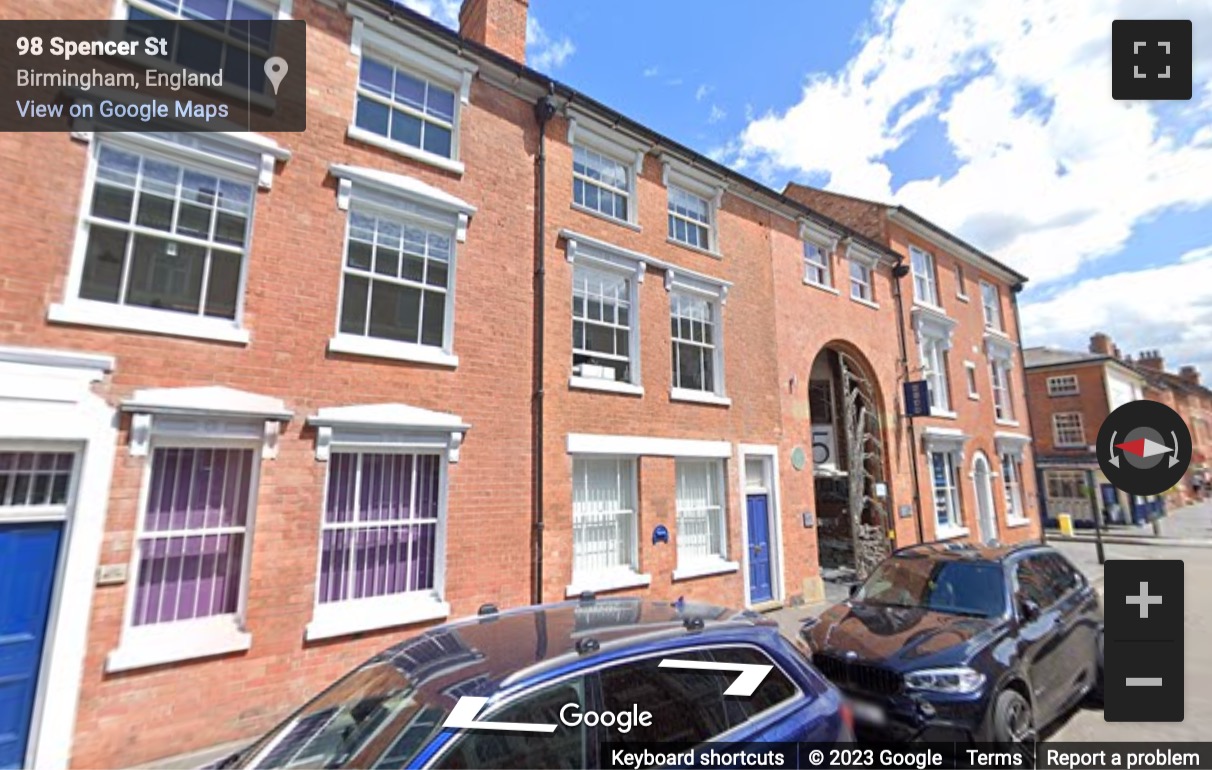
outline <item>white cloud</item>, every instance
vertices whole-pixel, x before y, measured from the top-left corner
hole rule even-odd
[[[647,67],[643,71],[643,77],[648,78],[656,77],[659,73],[659,68],[655,65]]]
[[[696,90],[695,94],[695,98],[697,101],[701,101],[714,90],[714,87],[707,84],[700,84]]]
[[[727,117],[726,111],[717,104],[712,104],[708,118],[708,124],[714,124],[719,122]]]
[[[830,174],[830,190],[900,202],[978,244],[1030,276],[1036,284],[1071,276],[1083,263],[1118,252],[1137,225],[1170,208],[1212,205],[1212,128],[1195,121],[1208,121],[1207,113],[1188,112],[1193,137],[1182,143],[1161,122],[1155,105],[1110,99],[1110,31],[1113,18],[1192,18],[1196,36],[1196,92],[1212,107],[1212,4],[1201,0],[1019,0],[878,0],[870,32],[846,67],[835,75],[813,74],[806,79],[800,101],[782,112],[769,112],[749,122],[729,159],[737,166],[777,178]],[[951,178],[914,178],[892,193],[893,174],[884,156],[904,144],[931,116],[937,119],[959,166]]]
[[[570,38],[566,36],[552,37],[543,29],[538,20],[532,16],[527,19],[526,33],[527,61],[528,65],[537,70],[548,71],[556,69],[563,65],[576,49]]]
[[[1196,364],[1208,376],[1212,376],[1212,353],[1207,340],[1212,339],[1212,258],[1212,245],[1188,252],[1182,262],[1159,268],[1115,273],[1079,282],[1043,302],[1024,304],[1021,315],[1027,344],[1038,344],[1084,350],[1091,332],[1102,331],[1108,333],[1126,354],[1153,348],[1160,349],[1169,369],[1174,370],[1181,364]]]
[[[458,18],[462,0],[399,0],[405,7],[422,14],[446,26],[454,29],[458,28]]]
[[[1212,245],[1196,248],[1188,251],[1184,253],[1179,257],[1179,261],[1183,263],[1188,263],[1195,262],[1212,258]]]

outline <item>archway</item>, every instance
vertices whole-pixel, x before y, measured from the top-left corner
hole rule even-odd
[[[974,498],[976,502],[978,531],[981,542],[990,543],[997,539],[996,515],[994,508],[990,468],[988,460],[984,453],[978,451],[973,459],[972,474],[974,493]]]
[[[846,583],[865,577],[890,551],[885,454],[881,422],[882,402],[878,385],[871,369],[861,355],[842,342],[827,344],[815,357],[810,371],[808,393],[819,557],[823,579]]]

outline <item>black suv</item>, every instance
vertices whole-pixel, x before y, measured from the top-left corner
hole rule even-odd
[[[816,666],[850,698],[859,739],[996,742],[1011,745],[1033,740],[1038,732],[1094,691],[1101,693],[1102,612],[1098,596],[1081,573],[1055,549],[1040,545],[982,547],[965,544],[922,544],[897,551],[877,567],[849,599],[806,623],[800,633]]]

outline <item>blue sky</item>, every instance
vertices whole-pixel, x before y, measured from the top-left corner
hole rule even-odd
[[[742,3],[719,0],[615,0],[610,3],[530,0],[529,63],[647,125],[778,189],[790,179],[909,206],[1032,277],[1022,301],[1026,343],[1083,348],[1093,330],[1108,331],[1126,352],[1159,347],[1173,364],[1197,363],[1212,380],[1212,3],[1198,0],[772,0]],[[1110,97],[1109,27],[1114,18],[1190,18],[1195,28],[1195,98],[1183,103],[1114,102]],[[403,0],[454,27],[459,0]]]

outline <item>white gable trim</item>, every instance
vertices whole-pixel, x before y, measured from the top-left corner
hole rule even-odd
[[[630,166],[637,176],[642,172],[644,157],[650,148],[649,144],[596,121],[591,117],[569,107],[567,140],[570,145],[579,145],[596,150],[612,157],[620,162]],[[635,183],[633,178],[632,187]]]
[[[346,5],[346,11],[353,19],[350,44],[350,53],[360,58],[365,48],[371,48],[377,55],[458,90],[462,104],[469,104],[470,83],[478,70],[478,65],[411,32],[406,28],[384,19],[369,10],[350,3]]]
[[[263,459],[276,459],[281,423],[290,421],[293,414],[280,399],[221,386],[146,389],[137,391],[121,404],[121,410],[132,414],[129,449],[131,456],[147,456],[153,437],[224,442],[258,442],[261,446]]]
[[[342,164],[332,164],[329,168],[330,174],[338,179],[337,203],[340,210],[347,211],[352,200],[362,199],[371,204],[393,208],[393,214],[401,214],[397,207],[392,207],[391,201],[383,201],[382,196],[404,199],[436,211],[416,211],[425,218],[439,222],[447,215],[453,217],[452,222],[440,222],[447,225],[453,224],[457,241],[465,243],[470,217],[477,211],[475,206],[455,196],[412,177],[369,168]]]
[[[865,266],[874,270],[882,257],[880,253],[852,239],[847,239],[845,254],[847,259]]]
[[[956,320],[949,317],[943,313],[921,305],[916,305],[911,312],[912,324],[917,341],[920,343],[923,337],[927,337],[940,340],[946,349],[951,349],[953,338],[953,332],[957,324]]]
[[[836,250],[841,235],[810,220],[800,219],[800,239],[816,244],[831,254]]]
[[[457,463],[463,438],[470,427],[458,415],[434,411],[399,403],[386,403],[322,408],[306,422],[317,429],[316,448],[316,460],[327,462],[333,448],[356,448],[383,451],[415,450],[445,452],[449,462]]]
[[[729,458],[732,452],[731,444],[726,441],[717,441],[638,436],[570,433],[567,437],[567,453],[572,454],[594,454],[603,455]]]
[[[715,210],[719,208],[727,182],[723,179],[688,163],[668,153],[662,153],[660,157],[662,164],[662,182],[665,187],[676,186],[707,199]]]

